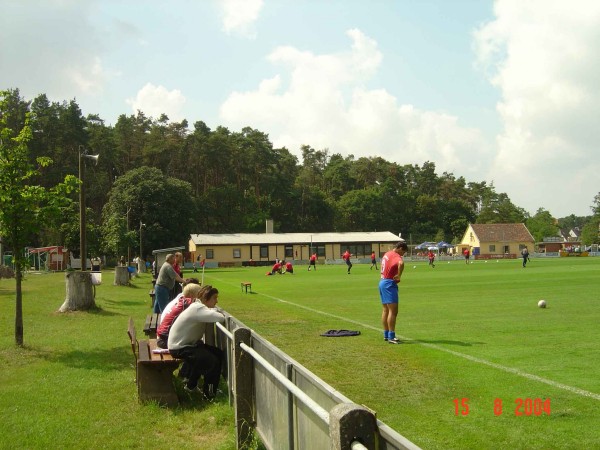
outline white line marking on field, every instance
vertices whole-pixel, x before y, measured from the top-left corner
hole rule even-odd
[[[495,363],[476,357],[444,348],[434,344],[426,343],[422,342],[398,335],[402,339],[411,341],[429,348],[445,352],[470,361],[481,364],[509,373],[534,381],[540,382],[572,393],[600,401],[600,395],[589,391],[567,385],[535,375],[524,372],[520,370]],[[345,321],[351,323],[380,332],[379,328],[350,319],[318,310],[265,294],[258,294],[274,300],[301,308],[311,312]]]

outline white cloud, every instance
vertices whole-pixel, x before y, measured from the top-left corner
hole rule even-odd
[[[600,77],[600,3],[594,0],[577,0],[569,2],[550,2],[543,0],[518,1],[497,0],[494,8],[496,19],[475,31],[475,43],[479,66],[485,68],[491,82],[501,91],[502,97],[496,108],[505,127],[497,139],[498,153],[486,179],[494,179],[498,190],[510,192],[511,199],[531,212],[550,203],[565,205],[562,211],[550,211],[556,215],[567,214],[575,207],[579,214],[590,214],[589,206],[598,192],[597,174],[600,170],[600,158],[597,148],[600,137],[600,128],[596,124],[600,111],[600,92],[597,81]]]
[[[263,5],[263,0],[221,0],[221,4],[223,17],[223,28],[226,33],[231,34],[235,34],[246,37],[254,38],[256,34],[253,25],[258,18]]]
[[[77,91],[86,94],[101,94],[106,83],[112,78],[120,74],[116,71],[107,71],[103,66],[99,57],[94,57],[88,61],[81,61],[80,64],[68,66],[64,69],[65,78],[75,85]]]
[[[247,126],[267,130],[275,146],[285,146],[297,155],[301,145],[306,144],[319,149],[328,148],[331,153],[352,154],[356,157],[377,155],[402,164],[410,163],[421,164],[428,160],[435,162],[437,169],[463,174],[472,173],[475,177],[491,161],[490,148],[479,131],[461,127],[456,117],[443,113],[423,111],[410,105],[399,104],[398,100],[384,89],[367,89],[365,85],[379,69],[383,59],[376,42],[356,29],[346,32],[353,43],[348,51],[332,54],[316,54],[291,47],[278,47],[267,58],[276,66],[282,66],[289,71],[261,81],[256,90],[245,92],[232,92],[220,108],[221,118],[226,125],[236,128]]]
[[[156,86],[151,83],[148,83],[139,90],[134,98],[127,99],[126,103],[130,105],[135,114],[139,109],[146,115],[155,118],[159,118],[162,113],[166,114],[171,121],[179,121],[185,119],[182,110],[186,100],[179,89],[174,89],[170,91],[166,88],[160,85]]]

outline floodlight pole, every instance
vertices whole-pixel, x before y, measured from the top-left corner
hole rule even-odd
[[[88,155],[87,150],[80,145],[78,151],[79,161],[78,159],[79,167],[79,178],[81,182],[80,186],[79,195],[80,217],[80,248],[81,270],[86,271],[87,270],[86,263],[87,258],[86,255],[86,219],[85,196],[85,158],[91,159],[97,162],[98,158],[98,155]]]
[[[142,260],[144,260],[143,256],[142,243],[142,229],[145,225],[140,219],[139,230],[139,245],[140,251],[139,258]]]
[[[85,198],[85,183],[84,179],[85,175],[85,165],[82,153],[82,146],[79,146],[79,178],[81,182],[80,186],[79,195],[80,219],[80,250],[81,270],[86,272],[86,211],[84,202]]]

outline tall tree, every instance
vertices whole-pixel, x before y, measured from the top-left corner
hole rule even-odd
[[[69,174],[63,182],[49,189],[30,182],[40,175],[40,168],[48,166],[51,162],[50,158],[37,157],[37,167],[30,162],[28,143],[32,137],[28,112],[25,116],[22,128],[18,129],[11,128],[11,126],[20,126],[21,122],[14,118],[22,113],[13,107],[11,93],[3,90],[0,94],[0,232],[6,246],[12,250],[15,268],[16,290],[15,339],[17,345],[22,346],[24,341],[22,301],[22,281],[23,271],[27,264],[24,249],[30,242],[31,236],[39,231],[41,225],[50,217],[59,213],[61,206],[68,202],[69,194],[77,188],[77,179]]]
[[[534,216],[526,220],[526,226],[537,242],[541,242],[546,237],[554,237],[558,235],[559,229],[557,222],[548,211],[543,208],[539,208]]]
[[[170,247],[187,244],[190,234],[197,232],[197,203],[189,183],[166,176],[158,169],[144,166],[130,171],[115,181],[103,210],[103,240],[106,250],[113,254],[123,254],[128,246],[134,249],[133,253],[138,254],[139,233],[143,232],[144,250],[143,258],[153,249]],[[140,223],[146,224],[142,229]]]

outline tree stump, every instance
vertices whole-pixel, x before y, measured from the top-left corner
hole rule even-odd
[[[80,310],[88,310],[96,307],[94,297],[94,292],[92,284],[92,277],[90,272],[85,271],[85,272],[78,271],[76,272],[67,272],[65,276],[66,284],[66,298],[62,306],[60,307],[59,312],[75,311]]]
[[[121,286],[128,286],[129,284],[129,278],[130,280],[128,268],[127,266],[118,266],[116,267],[115,268],[115,272],[114,285]]]

